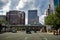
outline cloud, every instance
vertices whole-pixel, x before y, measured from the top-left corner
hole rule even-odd
[[[4,6],[10,1],[8,0],[0,0],[0,9],[4,8],[2,7]]]
[[[20,0],[17,7],[16,8],[18,11],[19,9],[24,7],[27,1],[28,0]]]
[[[48,8],[49,0],[42,0],[40,7],[41,15],[44,15],[44,11]]]
[[[16,9],[19,10],[20,8],[20,10],[25,8],[26,9],[25,7],[29,8],[29,3],[31,7],[31,3],[33,3],[33,0],[20,0],[18,4],[18,6],[16,6]]]
[[[28,18],[25,19],[25,23],[27,26],[28,22]]]
[[[9,6],[10,8],[11,1],[8,2],[10,3],[8,3],[4,6],[3,7],[3,11],[9,11]]]
[[[6,11],[7,13],[10,9],[9,6],[10,8],[11,1],[10,1],[4,6],[3,7],[3,15],[6,15]]]
[[[2,14],[6,14],[7,11],[12,10],[20,10],[25,11],[26,15],[26,20],[29,18],[27,18],[28,14],[28,10],[32,10],[37,9],[38,11],[38,16],[40,16],[41,20],[45,20],[41,18],[45,18],[41,16],[46,15],[44,13],[48,6],[49,2],[49,0],[0,0],[0,10],[3,9],[4,13]],[[43,23],[43,22],[44,21],[40,22]],[[28,22],[26,22],[26,23],[27,23]]]
[[[10,9],[13,10],[15,9],[20,10],[24,10],[25,11],[26,10],[27,11],[31,9],[34,10],[32,9],[37,9],[38,10],[38,14],[41,15],[45,14],[44,13],[44,10],[47,8],[49,0],[37,0],[39,1],[35,0],[11,0],[11,4]]]
[[[45,25],[45,18],[46,16],[45,15],[41,15],[39,18],[39,22],[44,25]]]
[[[10,10],[12,10],[16,9],[16,7],[18,4],[20,0],[9,0],[11,1]]]
[[[16,6],[17,11],[18,10],[22,10],[27,11],[26,14],[28,13],[28,10],[32,10],[37,9],[38,11],[38,17],[39,15],[42,21],[41,20],[42,25],[44,23],[43,20],[45,20],[41,18],[45,18],[40,15],[46,15],[44,13],[48,6],[49,2],[49,0],[37,0],[39,1],[35,0],[27,0],[23,1],[25,0],[20,0],[18,4],[18,6]],[[27,16],[29,15],[26,15],[26,19],[28,19]],[[28,23],[28,22],[27,21],[27,23]]]

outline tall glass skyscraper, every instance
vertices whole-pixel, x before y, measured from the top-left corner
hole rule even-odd
[[[37,15],[37,10],[28,10],[28,24],[37,24],[39,21],[39,17]]]
[[[54,0],[54,7],[58,6],[60,4],[60,0]]]

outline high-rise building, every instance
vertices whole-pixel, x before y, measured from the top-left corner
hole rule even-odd
[[[7,12],[6,17],[7,15],[7,21],[12,25],[25,25],[25,12],[17,11],[18,10],[15,10]]]
[[[60,0],[49,0],[50,8],[50,13],[54,13],[53,14],[55,13],[55,8],[60,4]]]
[[[47,17],[51,12],[51,8],[50,3],[46,12]]]
[[[31,24],[33,25],[39,23],[39,16],[37,16],[37,10],[28,10],[28,24],[32,25]]]
[[[49,0],[50,9],[50,13],[54,13],[54,0]]]
[[[60,4],[60,0],[54,0],[54,7],[58,6]]]

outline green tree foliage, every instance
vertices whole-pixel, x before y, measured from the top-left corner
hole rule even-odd
[[[0,24],[3,24],[8,25],[9,24],[6,20],[2,19],[0,19]]]
[[[55,15],[51,14],[47,16],[45,22],[46,25],[53,25],[54,21],[54,16]]]
[[[60,27],[60,5],[58,6],[57,6],[55,10],[55,15],[54,13],[47,16],[45,20],[45,24],[48,25],[53,25],[54,28],[57,29]]]
[[[60,17],[60,5],[56,7],[55,12],[56,16],[59,17]]]

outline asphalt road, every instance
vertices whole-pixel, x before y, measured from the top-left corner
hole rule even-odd
[[[60,40],[60,35],[56,35],[44,33],[37,32],[37,33],[32,32],[32,34],[26,34],[25,30],[24,32],[19,31],[21,32],[13,33],[9,32],[1,34],[0,35],[0,40]]]

